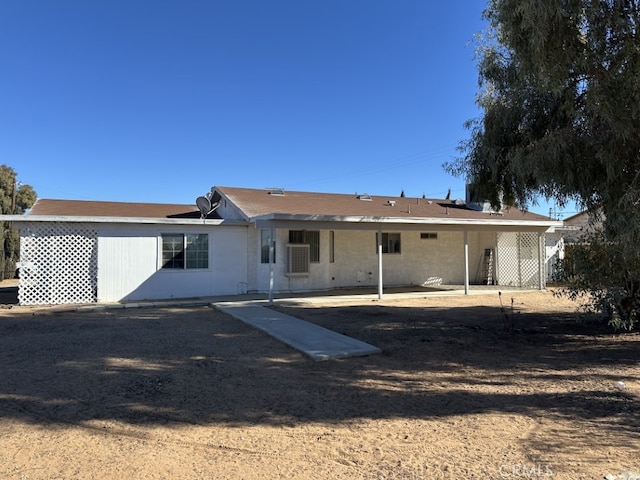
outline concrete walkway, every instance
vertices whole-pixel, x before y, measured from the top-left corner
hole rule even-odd
[[[316,361],[359,356],[363,356],[380,353],[380,349],[374,346],[316,325],[281,313],[255,303],[245,302],[219,302],[211,305],[215,308],[229,314],[245,323],[261,330],[284,343],[300,351]]]

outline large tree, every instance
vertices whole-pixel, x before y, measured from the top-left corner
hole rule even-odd
[[[502,198],[513,199],[526,206],[540,196],[556,199],[561,205],[571,199],[587,210],[601,213],[605,223],[601,237],[602,245],[617,245],[611,251],[623,250],[635,259],[640,241],[640,15],[639,0],[490,0],[484,14],[489,28],[478,44],[480,89],[478,104],[483,112],[481,118],[469,121],[470,139],[462,145],[463,156],[444,167],[452,173],[462,175],[475,184],[483,195],[495,204]],[[640,297],[640,272],[631,272],[625,282],[632,284],[630,293],[626,287],[622,293]]]
[[[0,165],[0,213],[5,214],[22,214],[26,209],[31,207],[36,199],[36,193],[30,185],[23,185],[18,183],[16,173],[11,167],[4,165]],[[7,278],[13,278],[15,270],[15,264],[18,258],[19,252],[19,237],[18,233],[12,226],[10,222],[0,222],[0,240],[3,248],[0,252],[0,280]]]
[[[527,205],[540,195],[560,201],[575,200],[582,206],[593,209],[602,208],[610,225],[628,224],[629,214],[637,219],[640,190],[640,17],[638,0],[491,0],[484,14],[490,26],[479,45],[479,75],[481,90],[477,99],[484,116],[469,122],[471,137],[463,146],[464,156],[446,166],[450,172],[466,176],[481,186],[486,197],[497,203],[500,195],[517,199],[520,204]]]

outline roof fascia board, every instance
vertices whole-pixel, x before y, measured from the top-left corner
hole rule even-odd
[[[325,230],[365,230],[376,231],[382,229],[389,231],[393,230],[402,231],[466,231],[480,231],[493,232],[497,231],[512,232],[546,232],[551,229],[548,224],[477,224],[451,224],[433,222],[429,223],[416,223],[368,222],[364,223],[352,222],[294,221],[268,220],[256,220],[254,223],[256,228],[268,228],[298,230],[310,229]]]
[[[205,225],[214,226],[218,225],[231,226],[246,226],[247,222],[243,220],[205,219],[150,218],[148,217],[108,217],[86,216],[66,216],[44,215],[0,215],[0,221],[5,221],[17,223],[40,223],[44,222],[71,223],[100,223],[123,224],[162,224],[185,225]]]
[[[428,217],[410,217],[406,218],[390,217],[335,216],[315,215],[268,214],[263,216],[255,217],[249,220],[262,228],[266,228],[277,223],[298,222],[331,224],[335,228],[342,224],[349,224],[353,228],[361,229],[368,224],[374,225],[376,229],[381,225],[399,225],[405,228],[412,225],[422,228],[430,226],[447,227],[458,227],[454,229],[475,229],[487,227],[493,231],[497,228],[514,227],[521,231],[523,227],[546,230],[550,228],[563,226],[563,222],[552,220],[545,221],[533,220],[514,220],[497,217],[482,219],[465,219],[455,218],[447,219]]]

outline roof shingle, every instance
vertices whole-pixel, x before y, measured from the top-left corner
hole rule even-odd
[[[286,191],[284,195],[271,195],[268,190],[227,187],[213,187],[236,205],[250,218],[271,214],[334,216],[345,216],[393,218],[489,219],[490,213],[473,210],[449,200],[371,195],[371,200],[360,200],[357,195]],[[500,215],[505,219],[544,221],[547,217],[513,208],[503,210]]]
[[[109,217],[142,218],[200,218],[200,213],[194,205],[118,202],[96,201],[60,200],[54,199],[38,199],[27,215],[66,216]]]

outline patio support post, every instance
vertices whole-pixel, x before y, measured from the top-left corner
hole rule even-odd
[[[269,240],[269,297],[268,304],[273,306],[273,298],[274,276],[274,245],[275,229],[270,227]]]
[[[378,297],[380,301],[383,297],[383,277],[382,254],[382,231],[380,228],[377,233],[377,237],[378,265]]]
[[[464,287],[465,295],[469,295],[469,255],[468,236],[468,232],[466,229],[464,232]]]

